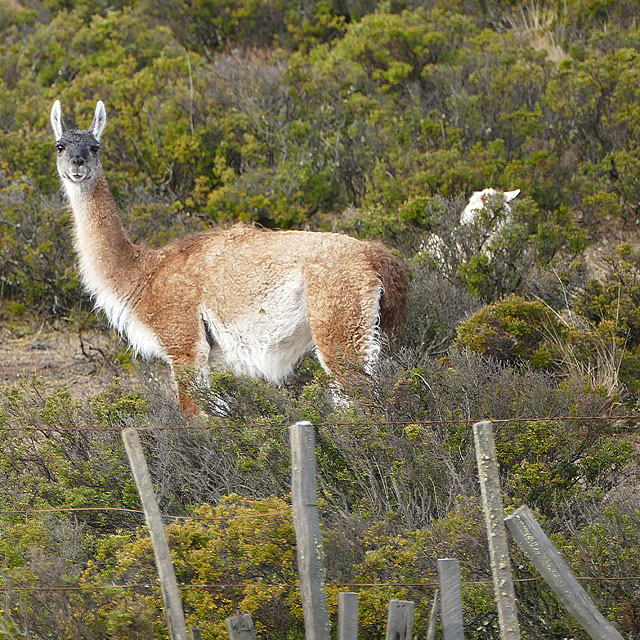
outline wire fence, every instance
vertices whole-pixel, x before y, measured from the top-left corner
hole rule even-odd
[[[461,418],[393,421],[379,421],[366,419],[341,422],[330,421],[324,422],[314,422],[314,426],[319,427],[401,426],[464,424],[471,425],[481,421],[489,421],[499,429],[500,425],[512,423],[558,421],[609,421],[620,422],[634,420],[639,421],[632,429],[640,428],[640,414],[625,414],[621,415],[574,416],[570,415],[522,417],[514,418],[474,418],[470,417]],[[136,430],[140,432],[183,431],[209,431],[229,429],[284,429],[290,427],[291,421],[279,423],[213,424],[195,424],[136,426]],[[119,427],[89,426],[69,428],[61,427],[49,427],[34,425],[26,425],[18,427],[9,427],[0,425],[0,432],[25,432],[32,431],[58,433],[93,432],[107,432],[120,433],[123,429]]]
[[[54,586],[0,586],[0,593],[9,591],[32,592],[41,592],[52,591],[59,592],[104,591],[112,589],[118,590],[137,589],[160,589],[160,583],[135,583],[129,584],[92,585],[58,587]],[[353,582],[332,582],[327,586],[337,589],[357,589],[364,588],[368,589],[385,588],[414,588],[437,589],[440,584],[437,580],[418,582],[377,582],[373,583]],[[223,589],[270,588],[297,589],[301,586],[299,582],[288,583],[248,582],[238,583],[184,584],[178,584],[179,589]],[[597,582],[640,581],[640,576],[604,576],[576,576],[576,579],[582,582]],[[461,586],[492,585],[492,580],[488,578],[480,580],[461,580]],[[543,578],[537,576],[525,578],[513,578],[514,583],[526,583],[543,582]]]
[[[114,584],[36,585],[25,585],[6,583],[0,586],[0,593],[8,595],[14,593],[58,593],[81,594],[100,593],[121,594],[132,592],[155,594],[161,592],[163,586],[158,582]],[[575,416],[571,415],[500,418],[491,420],[498,431],[504,424],[548,421],[553,422],[565,421],[578,422],[597,421],[615,423],[618,430],[625,431],[636,431],[640,425],[640,414]],[[54,513],[66,514],[97,513],[119,513],[137,516],[145,516],[145,510],[121,507],[97,506],[76,507],[19,508],[0,510],[0,517],[13,516],[31,517],[37,514]],[[388,421],[357,420],[345,422],[320,422],[313,425],[318,428],[344,428],[368,426],[393,427],[475,424],[479,420],[472,418]],[[302,590],[300,580],[291,582],[177,583],[177,589],[182,592],[194,590],[232,592],[237,590],[258,589]],[[268,430],[289,428],[291,423],[200,424],[148,426],[136,428],[140,432],[209,431],[228,429],[259,429]],[[414,582],[329,582],[326,586],[334,590],[405,589],[437,591],[442,584],[436,579]],[[281,517],[293,518],[292,509],[250,514],[227,514],[216,517],[209,517],[187,514],[178,515],[160,514],[162,519],[181,523],[198,522],[220,522]],[[105,432],[122,433],[122,428],[89,427],[67,428],[27,425],[18,427],[0,427],[0,431],[24,433],[35,432],[57,434],[83,432]],[[578,581],[592,583],[640,583],[640,576],[574,576]],[[460,587],[491,586],[493,582],[491,578],[460,579]],[[513,578],[513,584],[540,583],[544,579],[539,576]]]
[[[54,586],[0,586],[0,593],[10,592],[72,592],[140,589],[144,590],[161,589],[159,584],[136,583],[130,584],[92,585],[58,587]],[[144,510],[114,507],[60,507],[58,508],[14,509],[0,510],[0,517],[7,515],[32,515],[40,513],[122,512],[144,516]],[[230,515],[219,517],[205,517],[189,515],[179,515],[161,514],[163,518],[178,521],[222,522],[236,520],[259,519],[282,516],[292,517],[292,510],[279,510],[270,512],[245,515]],[[411,588],[438,589],[438,580],[417,582],[339,582],[330,584],[331,587],[340,589]],[[291,583],[244,582],[238,583],[188,584],[178,584],[179,589],[228,589],[269,588],[296,589],[300,586],[299,582]],[[575,576],[580,582],[625,582],[636,581],[640,584],[640,576]],[[476,580],[461,580],[462,586],[484,585],[491,586],[492,580],[488,578]],[[514,583],[524,583],[541,582],[543,578],[537,577],[513,578]]]
[[[153,581],[137,583],[111,584],[24,585],[7,583],[0,587],[0,593],[52,593],[56,592],[79,593],[122,593],[135,590],[141,593],[157,593],[167,588],[162,579],[157,582]],[[73,514],[92,512],[101,513],[120,513],[141,516],[146,515],[149,524],[148,508],[143,499],[143,509],[102,506],[22,508],[0,510],[0,517],[15,515],[30,517],[36,514],[50,513]],[[624,430],[637,430],[640,415],[627,414],[621,415],[528,417],[496,419],[491,421],[498,426],[511,423],[550,421],[606,421],[615,423]],[[210,590],[282,589],[303,591],[302,578],[289,582],[247,582],[183,583],[174,585],[177,590]],[[297,523],[295,511],[297,503],[292,502],[291,508],[252,514],[226,514],[216,517],[206,517],[188,514],[184,515],[158,514],[161,518],[183,523],[196,522],[220,522],[281,517],[291,518]],[[328,582],[325,587],[337,590],[384,589],[408,589],[436,591],[444,585],[442,575],[439,580],[428,580],[413,582]],[[316,423],[313,427],[399,426],[465,424],[474,424],[475,431],[477,420],[460,418],[441,420],[373,421],[367,420]],[[163,426],[156,426],[127,430],[135,432],[147,432],[227,429],[263,429],[286,428],[288,424],[276,424],[255,423],[235,425],[207,424]],[[2,431],[25,432],[35,431],[56,433],[83,431],[103,432],[108,431],[121,433],[121,428],[86,427],[71,429],[31,426],[22,427],[0,428]],[[576,589],[581,589],[574,580],[594,583],[640,583],[640,576],[573,576]],[[458,580],[461,586],[489,586],[495,583],[495,575],[493,580],[489,578]],[[544,576],[512,578],[514,583],[533,583],[550,580]],[[159,526],[162,530],[165,526],[160,522]],[[152,533],[156,529],[149,525]],[[137,447],[142,452],[139,441]]]

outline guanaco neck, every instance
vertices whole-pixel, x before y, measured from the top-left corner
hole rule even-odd
[[[98,163],[96,177],[93,185],[89,186],[65,183],[66,189],[74,217],[75,245],[79,258],[81,275],[84,283],[92,294],[96,296],[105,293],[114,294],[122,299],[129,299],[144,277],[143,270],[147,249],[132,242],[124,229],[115,201],[109,188],[102,166]]]

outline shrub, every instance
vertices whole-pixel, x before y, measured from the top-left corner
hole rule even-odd
[[[183,589],[187,615],[211,638],[222,632],[224,617],[240,608],[251,612],[258,625],[278,638],[302,626],[296,588],[269,585],[295,583],[291,521],[286,513],[266,518],[265,511],[288,511],[289,474],[286,429],[273,423],[315,413],[318,441],[319,482],[331,583],[380,581],[410,583],[434,580],[436,557],[453,555],[461,560],[464,580],[479,576],[489,581],[468,417],[540,416],[539,420],[508,422],[495,429],[507,505],[525,502],[544,513],[565,532],[611,491],[631,456],[631,446],[616,434],[615,422],[549,419],[547,415],[594,415],[603,399],[591,390],[562,388],[544,373],[517,369],[471,354],[452,351],[443,363],[427,358],[408,372],[393,358],[384,359],[378,385],[342,413],[322,400],[320,380],[310,377],[301,392],[223,376],[214,379],[214,390],[237,403],[231,416],[237,427],[206,429],[153,431],[142,438],[162,510],[187,518],[168,527],[180,583],[245,584],[242,588]],[[116,587],[59,594],[58,607],[75,613],[73,618],[46,615],[46,593],[35,592],[10,611],[7,619],[34,629],[72,629],[88,637],[163,637],[160,593],[116,588],[118,584],[151,583],[155,575],[149,542],[135,514],[89,511],[36,517],[27,528],[21,515],[5,514],[0,525],[7,541],[4,579],[17,586],[39,584]],[[156,402],[142,403],[137,395],[119,385],[97,396],[85,408],[61,391],[47,392],[36,379],[6,391],[0,418],[0,427],[42,429],[36,437],[3,428],[5,456],[0,463],[8,492],[4,503],[18,508],[83,506],[136,508],[137,500],[117,434],[65,430],[99,426],[172,424],[165,407]],[[386,587],[361,593],[362,625],[372,634],[384,632],[386,603],[390,597],[415,598],[418,603],[416,630],[426,625],[428,602],[417,587]],[[496,617],[487,586],[464,586],[467,614],[477,621],[478,639]],[[527,611],[540,616],[540,592],[527,594]],[[242,427],[242,405],[248,418],[263,420],[264,426]],[[420,422],[431,419],[447,421],[435,424]]]
[[[251,611],[258,634],[264,629],[272,638],[289,638],[292,633],[302,633],[302,611],[296,582],[295,561],[295,538],[289,505],[274,497],[262,500],[249,500],[232,495],[222,499],[218,506],[201,505],[193,511],[192,518],[167,525],[167,537],[172,549],[177,578],[180,583],[213,586],[209,588],[191,588],[183,591],[182,598],[188,622],[200,626],[204,638],[219,637],[227,632],[225,619],[241,611]],[[117,534],[103,539],[97,547],[95,561],[89,564],[82,577],[82,583],[111,585],[156,582],[151,543],[145,530],[138,530],[127,535]],[[97,599],[100,624],[111,637],[168,637],[159,592],[146,593],[127,590],[117,599],[113,599],[113,592],[107,589]]]
[[[69,256],[71,243],[67,216],[62,213],[59,200],[47,198],[34,185],[25,182],[0,189],[0,298],[14,299],[28,305],[34,311],[48,315],[59,316],[72,313],[81,297],[77,275],[71,268]]]
[[[484,307],[458,327],[457,344],[504,362],[527,362],[534,368],[556,368],[560,358],[552,339],[557,336],[561,340],[567,336],[567,329],[550,309],[539,301],[529,301],[514,295]]]

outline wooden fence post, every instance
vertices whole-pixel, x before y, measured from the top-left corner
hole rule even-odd
[[[317,502],[317,486],[314,429],[310,422],[298,422],[290,428],[292,468],[292,502],[296,541],[298,565],[306,635],[306,640],[329,640],[330,628],[325,588],[326,572],[324,561],[324,554]]]
[[[248,614],[243,614],[241,615],[227,618],[226,621],[227,628],[230,640],[256,640],[255,632],[252,617]]]
[[[514,586],[512,575],[499,479],[499,469],[495,447],[495,442],[491,422],[480,422],[473,425],[473,430],[477,462],[484,512],[493,581],[496,598],[502,640],[519,640],[520,634]]]
[[[397,600],[391,600],[389,604],[386,634],[386,640],[412,640],[412,633],[413,629],[415,604],[411,601]]]
[[[122,430],[122,437],[132,470],[134,479],[139,493],[147,524],[149,528],[166,611],[169,625],[170,636],[174,640],[188,640],[187,630],[175,573],[165,533],[165,529],[156,499],[137,431],[132,428]]]
[[[441,621],[443,640],[462,640],[464,636],[463,625],[461,586],[459,562],[455,559],[438,559],[437,563],[440,587],[440,599]]]
[[[359,598],[358,593],[348,592],[340,592],[338,598],[338,640],[357,640],[358,636],[358,602]]]
[[[515,541],[525,553],[568,611],[583,627],[592,638],[600,640],[623,640],[622,636],[602,615],[588,595],[574,577],[556,549],[539,525],[534,515],[526,506],[521,506],[504,520]]]
[[[432,605],[430,613],[428,626],[427,631],[426,640],[435,640],[436,635],[437,619],[439,613],[440,605],[439,592],[440,591],[436,590],[433,598]]]

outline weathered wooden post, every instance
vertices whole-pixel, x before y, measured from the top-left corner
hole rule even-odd
[[[496,598],[502,640],[519,640],[520,633],[506,530],[504,522],[504,512],[500,489],[498,460],[496,455],[494,435],[491,422],[480,422],[473,425],[473,430],[479,478],[484,511],[493,581]]]
[[[504,520],[514,540],[526,554],[567,610],[583,627],[592,638],[600,640],[622,640],[620,633],[609,623],[595,606],[592,600],[575,578],[562,558],[542,529],[531,511],[524,504]]]
[[[438,559],[437,563],[440,587],[440,598],[441,620],[443,640],[462,640],[464,636],[462,608],[461,586],[459,562],[455,559]]]
[[[290,428],[292,467],[292,502],[297,551],[298,567],[305,625],[306,640],[329,640],[330,628],[325,588],[326,572],[322,539],[317,502],[317,486],[314,429],[310,422],[298,422]]]
[[[145,515],[146,522],[150,532],[163,598],[168,620],[171,640],[188,640],[188,635],[175,573],[165,533],[165,529],[156,499],[137,431],[131,427],[122,431],[122,437],[139,494]]]
[[[231,640],[256,640],[255,632],[252,617],[248,614],[243,614],[241,615],[227,618],[226,622],[229,638]]]
[[[436,590],[433,598],[432,605],[430,613],[428,626],[427,631],[426,640],[435,640],[436,636],[437,620],[440,608],[439,592],[440,591]]]
[[[357,640],[358,636],[358,604],[359,598],[358,593],[350,592],[340,592],[338,598],[338,640]]]
[[[411,601],[397,600],[391,600],[389,604],[388,613],[388,617],[385,640],[412,640],[415,604]]]

